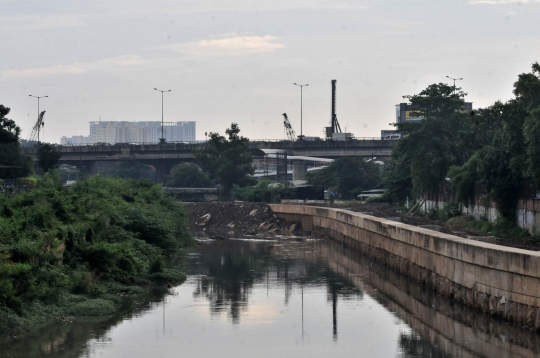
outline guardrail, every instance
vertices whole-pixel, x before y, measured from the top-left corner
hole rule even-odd
[[[68,153],[73,152],[120,152],[127,147],[134,150],[154,151],[171,150],[190,150],[203,148],[207,142],[195,141],[197,142],[167,142],[163,144],[143,142],[137,143],[124,143],[108,144],[104,143],[81,145],[56,145],[60,152]],[[252,148],[256,148],[260,145],[265,145],[277,146],[278,148],[300,148],[329,147],[348,147],[372,145],[393,146],[397,139],[383,139],[380,137],[355,137],[346,141],[328,140],[314,140],[292,141],[276,139],[263,139],[251,140],[248,145]],[[36,154],[38,151],[38,144],[31,146],[24,146],[22,151],[26,154]]]

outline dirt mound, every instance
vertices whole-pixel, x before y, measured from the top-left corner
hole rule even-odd
[[[284,234],[291,233],[297,226],[275,216],[269,206],[263,203],[237,202],[203,202],[201,203],[189,203],[185,204],[188,217],[188,225],[191,232],[196,236],[207,237],[221,239],[251,235]]]

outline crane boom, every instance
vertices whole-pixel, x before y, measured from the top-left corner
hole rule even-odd
[[[287,138],[292,141],[295,141],[296,139],[296,135],[294,130],[291,125],[287,115],[286,113],[283,113],[284,119],[284,124],[285,130],[287,134]]]
[[[39,134],[40,130],[44,125],[43,119],[46,111],[42,111],[39,115],[37,121],[33,127],[29,138],[29,142],[39,142]]]

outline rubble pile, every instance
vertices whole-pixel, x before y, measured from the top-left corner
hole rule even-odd
[[[296,228],[295,224],[288,223],[284,220],[279,218],[274,214],[269,206],[263,203],[241,202],[204,202],[200,203],[186,203],[185,206],[188,217],[188,226],[193,235],[217,239],[223,239],[254,235],[275,235],[292,234]]]

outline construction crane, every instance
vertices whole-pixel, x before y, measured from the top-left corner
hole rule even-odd
[[[29,142],[33,143],[34,142],[38,142],[39,144],[39,137],[40,129],[45,126],[44,125],[43,118],[45,114],[46,111],[42,111],[39,115],[37,121],[33,127],[29,138]]]
[[[292,141],[295,141],[296,139],[296,135],[294,129],[293,129],[286,113],[283,113],[284,119],[284,126],[287,136],[288,139]]]

